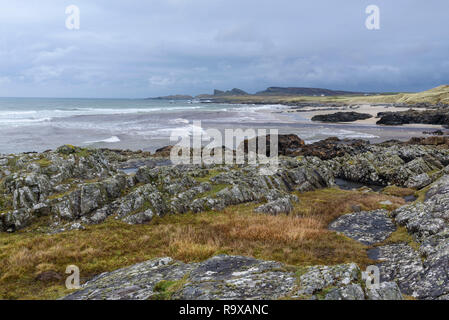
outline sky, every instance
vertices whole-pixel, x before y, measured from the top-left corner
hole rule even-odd
[[[140,98],[173,94],[192,94],[210,93],[215,89],[227,90],[236,87],[251,93],[273,86],[315,87],[357,91],[421,91],[443,84],[449,84],[449,0],[369,0],[315,0],[311,1],[285,0],[74,0],[0,0],[0,96],[15,97],[33,97]],[[378,30],[368,30],[365,23],[369,15],[365,11],[368,5],[378,5],[380,17]],[[65,22],[71,16],[65,12],[70,4],[79,7],[79,29],[68,29]]]

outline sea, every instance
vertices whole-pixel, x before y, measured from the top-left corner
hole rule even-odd
[[[5,154],[25,152],[41,152],[45,150],[54,149],[64,144],[68,144],[85,147],[154,151],[158,148],[175,143],[169,138],[175,136],[191,135],[194,124],[204,130],[214,128],[222,131],[228,128],[257,129],[275,129],[282,133],[295,133],[309,143],[332,136],[343,138],[377,140],[384,137],[382,130],[375,126],[330,125],[316,124],[302,117],[300,113],[285,113],[291,107],[280,105],[260,105],[220,104],[193,100],[178,101],[143,99],[75,99],[43,98],[0,98],[0,153]]]

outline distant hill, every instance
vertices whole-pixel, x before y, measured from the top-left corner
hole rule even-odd
[[[232,90],[224,91],[223,91],[216,89],[214,91],[214,96],[235,96],[244,95],[248,95],[248,93],[242,90],[237,88],[233,88]]]
[[[249,94],[242,90],[235,88],[231,90],[223,91],[215,89],[213,94],[204,94],[196,96],[196,99],[227,103],[255,103],[259,104],[268,103],[276,103],[293,104],[301,102],[310,101],[349,103],[397,103],[410,104],[423,103],[436,104],[440,103],[449,105],[449,85],[442,85],[440,86],[423,92],[411,93],[370,93],[334,90],[319,88],[287,87],[270,87],[255,94]],[[163,97],[153,98],[154,99],[185,100],[195,99],[188,95],[172,95]]]
[[[192,100],[193,98],[192,96],[188,95],[183,95],[177,94],[179,95],[172,95],[157,97],[152,98],[148,98],[146,99],[157,100]]]
[[[294,87],[293,87],[270,87],[265,90],[256,93],[256,95],[274,95],[278,96],[283,95],[296,96],[300,95],[307,96],[319,96],[323,95],[326,96],[349,95],[356,95],[365,94],[362,92],[355,92],[334,90],[319,88]]]

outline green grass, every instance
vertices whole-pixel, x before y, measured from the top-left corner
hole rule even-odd
[[[14,172],[18,170],[17,166],[17,162],[18,158],[16,157],[12,157],[8,159],[7,165],[12,172]]]
[[[381,243],[380,243],[375,246],[381,246],[389,244],[402,243],[406,243],[416,250],[419,250],[420,244],[414,240],[412,236],[408,233],[405,227],[401,226],[399,226],[396,231],[391,234],[388,238]]]
[[[36,163],[42,168],[46,168],[50,166],[52,163],[51,161],[45,158],[41,158],[43,159],[40,159],[34,162]]]
[[[170,300],[173,294],[179,290],[187,283],[188,274],[181,279],[176,281],[164,280],[161,281],[155,285],[154,290],[152,290],[156,293],[152,296],[152,300]]]
[[[90,150],[86,149],[82,148],[84,149],[79,150],[81,151],[76,152],[76,154],[78,157],[82,157],[85,158],[89,156],[90,156],[91,152]]]
[[[417,202],[424,202],[425,200],[426,195],[430,188],[431,188],[432,184],[428,186],[415,192],[415,197],[418,198],[414,201]]]
[[[216,176],[221,173],[222,173],[222,171],[214,169],[210,169],[212,170],[208,170],[208,174],[202,177],[195,177],[195,181],[196,180],[201,183],[204,182],[210,182],[210,179]]]
[[[230,187],[230,185],[226,184],[213,184],[211,190],[210,190],[206,192],[199,194],[194,198],[196,199],[206,197],[213,197],[219,192],[224,189],[228,187]]]

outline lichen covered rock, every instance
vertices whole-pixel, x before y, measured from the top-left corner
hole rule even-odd
[[[138,299],[138,300],[153,299],[210,300],[219,299],[223,300],[246,299],[276,299],[288,297],[309,299],[312,295],[324,295],[325,289],[330,289],[323,299],[402,299],[400,292],[393,284],[386,284],[382,286],[375,292],[370,292],[363,290],[360,281],[360,270],[357,265],[352,264],[329,267],[321,266],[311,267],[298,279],[296,274],[284,265],[278,262],[258,260],[250,257],[219,255],[202,262],[187,264],[167,258],[154,259],[108,273],[104,273],[83,284],[81,289],[63,298],[69,300]]]
[[[388,217],[388,211],[384,210],[374,210],[376,211],[364,212],[360,212],[343,215],[329,225],[329,229],[340,232],[349,237],[356,240],[369,245],[376,243],[381,242],[390,236],[390,234],[396,230],[395,225],[390,217]]]

